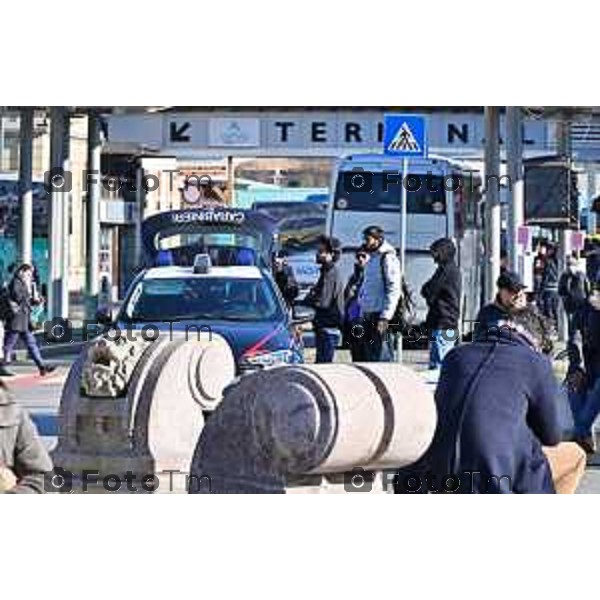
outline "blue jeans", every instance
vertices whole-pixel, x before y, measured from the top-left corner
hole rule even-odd
[[[435,370],[441,368],[442,361],[448,352],[455,346],[458,335],[457,329],[436,329],[432,331],[432,340],[430,346],[430,353],[429,370]]]
[[[365,316],[365,327],[364,360],[367,362],[393,362],[394,358],[394,345],[396,336],[389,330],[383,335],[378,330],[379,313],[370,313]]]
[[[583,438],[591,436],[593,424],[600,412],[600,377],[589,390],[581,392],[570,392],[569,397],[575,424],[575,437],[579,438]]]
[[[555,327],[558,323],[560,298],[557,291],[551,290],[544,290],[541,295],[542,309],[544,316],[553,320]]]
[[[336,346],[340,335],[339,330],[332,328],[324,328],[322,329],[316,329],[315,334],[316,356],[316,363],[332,363],[334,358]]]
[[[4,344],[4,353],[5,361],[9,363],[18,338],[20,337],[26,345],[30,357],[35,363],[40,370],[45,366],[38,346],[35,338],[31,331],[20,332],[14,331],[7,331],[5,335]]]

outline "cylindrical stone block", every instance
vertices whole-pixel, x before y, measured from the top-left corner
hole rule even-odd
[[[386,363],[364,363],[281,367],[248,378],[242,385],[253,387],[256,400],[254,407],[255,421],[260,442],[264,450],[272,453],[276,460],[283,461],[289,473],[317,473],[340,472],[359,466],[369,469],[395,468],[414,463],[424,454],[432,441],[436,425],[436,412],[433,396],[425,383],[412,371],[396,364]]]

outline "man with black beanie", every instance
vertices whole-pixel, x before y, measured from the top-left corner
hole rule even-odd
[[[313,326],[315,332],[316,358],[316,363],[329,363],[333,362],[336,346],[341,337],[341,331],[344,319],[344,282],[338,267],[337,263],[341,255],[341,246],[338,239],[325,236],[321,236],[318,243],[316,261],[321,267],[321,271],[318,282],[310,291],[305,302],[315,308],[315,315]]]

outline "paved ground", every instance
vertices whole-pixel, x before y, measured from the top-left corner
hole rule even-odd
[[[11,370],[17,375],[4,380],[11,391],[15,396],[30,412],[43,438],[45,444],[50,449],[56,444],[58,413],[61,392],[72,360],[72,349],[62,356],[58,355],[48,361],[57,366],[57,370],[49,376],[42,377],[37,374],[37,370],[30,362],[22,362],[11,366]],[[600,493],[600,454],[590,458],[587,474],[577,493]],[[432,386],[436,384],[427,372],[427,353],[422,351],[405,352],[404,358],[406,363],[424,376]],[[349,352],[342,351],[337,353],[336,362],[350,362]],[[314,358],[314,350],[307,348],[306,354],[307,361],[312,362]]]
[[[47,376],[41,377],[34,366],[30,364],[17,364],[11,366],[11,371],[15,373],[14,377],[4,379],[7,386],[19,402],[29,410],[47,447],[51,449],[56,443],[57,427],[57,418],[62,388],[67,374],[70,363],[65,361],[53,361],[57,366],[57,371]]]

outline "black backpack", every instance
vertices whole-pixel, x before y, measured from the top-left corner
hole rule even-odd
[[[412,293],[403,274],[401,275],[401,296],[395,309],[394,314],[390,322],[390,327],[393,331],[400,332],[404,331],[414,320],[414,307],[415,305]],[[380,260],[380,264],[382,280],[385,282],[385,273],[384,264],[385,256],[393,253],[389,251],[381,254]]]

